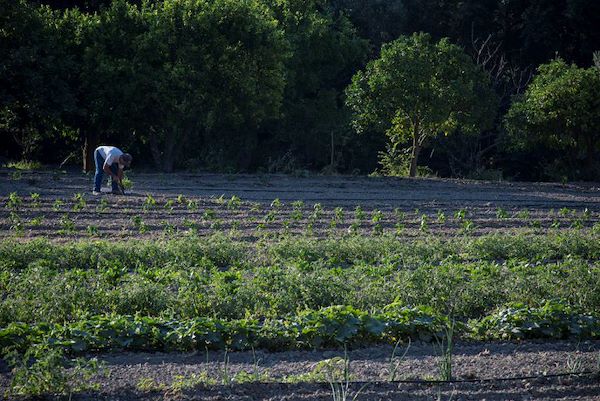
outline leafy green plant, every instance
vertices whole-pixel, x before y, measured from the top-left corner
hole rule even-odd
[[[360,206],[356,206],[355,210],[354,211],[354,216],[356,221],[361,222],[366,218],[366,215],[362,208]]]
[[[270,205],[272,209],[280,209],[282,207],[282,203],[279,198],[277,198],[273,200]]]
[[[461,224],[460,232],[464,234],[469,234],[473,232],[475,228],[475,225],[472,220],[466,219],[462,221]]]
[[[199,207],[198,202],[197,200],[196,200],[191,199],[187,200],[187,209],[191,211],[197,211]]]
[[[314,222],[318,220],[322,217],[323,212],[323,208],[321,204],[322,203],[315,203],[313,206],[313,211],[310,217],[310,219]]]
[[[131,218],[132,222],[137,231],[141,234],[148,232],[148,227],[144,221],[143,220],[141,216],[137,215],[136,215]]]
[[[499,219],[506,219],[509,217],[508,212],[504,209],[500,207],[499,206],[496,210],[496,217]]]
[[[80,211],[86,208],[87,204],[87,203],[82,193],[78,193],[73,196],[73,205],[72,210],[76,212]]]
[[[420,225],[419,230],[424,233],[426,233],[429,231],[428,220],[428,216],[424,214],[421,217],[420,221]]]
[[[129,190],[133,188],[134,184],[132,180],[128,177],[124,175],[121,181],[121,184],[124,186],[122,187],[126,190]]]
[[[228,200],[227,204],[227,208],[231,210],[236,210],[240,208],[241,204],[241,200],[238,196],[234,195]]]
[[[31,193],[30,196],[31,202],[31,206],[35,208],[37,208],[41,205],[40,200],[40,194],[38,193]]]
[[[165,203],[163,207],[170,212],[172,212],[174,209],[175,205],[175,201],[172,199],[168,199]]]
[[[97,208],[98,211],[103,212],[109,209],[109,203],[107,199],[106,198],[102,198],[99,202]]]
[[[62,206],[64,205],[64,201],[60,199],[56,199],[53,204],[53,208],[52,206],[53,211],[58,212],[60,211]]]
[[[31,227],[37,227],[41,225],[44,219],[44,216],[39,216],[34,218],[33,218],[29,221],[28,225]]]
[[[6,206],[6,207],[13,211],[17,211],[22,205],[23,202],[21,197],[15,192],[10,192]]]
[[[12,396],[23,396],[34,397],[55,394],[70,396],[76,392],[91,390],[97,390],[98,386],[91,383],[89,379],[102,372],[102,365],[95,358],[87,360],[81,358],[69,360],[62,349],[39,346],[31,347],[22,355],[14,351],[8,354],[8,358],[13,368],[13,372],[9,392]]]
[[[447,219],[445,214],[442,210],[438,210],[437,215],[437,221],[439,224],[443,224],[445,223]]]
[[[384,217],[384,215],[382,211],[376,209],[372,211],[372,218],[371,218],[373,225],[373,232],[378,235],[382,234],[383,232],[382,222]]]
[[[68,214],[64,214],[60,219],[59,224],[61,228],[58,232],[65,234],[71,234],[75,232],[75,224]]]
[[[15,236],[19,237],[23,235],[24,233],[24,227],[23,222],[21,218],[15,211],[11,211],[9,215],[10,229],[14,232]]]
[[[216,216],[216,211],[212,209],[206,209],[203,214],[203,219],[207,221],[211,221],[215,219],[216,219],[217,215]]]
[[[461,221],[465,219],[467,215],[467,211],[464,209],[460,209],[454,213],[454,218],[459,221]]]
[[[152,195],[148,194],[147,194],[145,199],[143,203],[143,209],[145,210],[149,210],[157,206],[157,202]]]

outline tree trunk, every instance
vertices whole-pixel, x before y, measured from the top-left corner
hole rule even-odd
[[[95,170],[94,152],[98,145],[98,140],[96,134],[89,131],[86,131],[83,148],[82,150],[83,170],[85,172],[90,172]]]
[[[417,133],[416,132],[413,136],[413,142],[411,160],[409,176],[412,177],[416,177],[417,171],[417,166],[419,154],[421,149],[421,145],[417,137]]]
[[[594,177],[593,171],[594,165],[594,158],[595,154],[594,150],[594,141],[592,136],[590,134],[587,141],[586,158],[585,162],[586,166],[586,178],[591,179],[595,178]]]

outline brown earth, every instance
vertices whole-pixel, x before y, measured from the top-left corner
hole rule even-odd
[[[439,354],[436,348],[425,344],[414,344],[397,350],[394,363],[390,364],[393,348],[384,346],[348,351],[351,385],[348,400],[358,393],[356,400],[600,400],[600,376],[588,372],[597,372],[600,361],[600,341],[591,341],[578,344],[565,342],[493,343],[460,344],[455,347],[452,366],[455,383],[410,382],[412,381],[433,381],[439,377]],[[152,353],[100,355],[99,359],[106,364],[106,376],[94,380],[100,387],[96,393],[75,395],[74,400],[137,400],[179,399],[200,400],[332,400],[332,391],[328,380],[336,380],[342,376],[328,376],[323,366],[333,366],[331,361],[340,361],[344,355],[342,350],[270,353],[259,351],[224,354],[215,352],[188,354],[174,354]],[[397,368],[394,383],[389,382],[392,365]],[[586,372],[582,376],[574,373]]]
[[[18,172],[0,169],[0,203],[7,204],[9,193],[16,192],[24,201],[17,211],[5,207],[0,209],[0,238],[15,236],[26,238],[46,237],[59,241],[90,237],[117,238],[145,238],[170,237],[192,233],[204,235],[220,231],[245,239],[253,239],[269,233],[282,234],[340,235],[352,231],[370,233],[380,230],[410,237],[426,234],[451,235],[467,232],[473,236],[498,232],[559,230],[575,226],[587,228],[600,221],[600,187],[596,184],[572,184],[485,182],[459,180],[362,177],[311,177],[301,178],[277,175],[151,174],[129,174],[135,187],[125,196],[107,194],[93,196],[90,192],[92,177],[81,174],[56,172]],[[366,214],[361,220],[356,218],[355,209],[358,205]],[[77,210],[75,194],[81,194],[84,204]],[[372,221],[377,211],[383,212],[379,224]],[[274,199],[279,199],[283,205],[279,208],[270,206]],[[40,194],[39,203],[34,203],[30,197],[32,193]],[[149,194],[157,202],[154,206],[147,205]],[[234,195],[242,201],[239,205],[229,202]],[[322,212],[315,212],[314,204],[321,204]],[[197,203],[197,207],[187,205],[189,201]],[[302,206],[292,204],[302,200]],[[456,214],[464,211],[464,217]]]

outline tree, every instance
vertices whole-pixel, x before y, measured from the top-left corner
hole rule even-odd
[[[220,168],[236,166],[256,149],[256,128],[267,118],[276,114],[280,106],[285,82],[284,62],[287,56],[285,39],[269,9],[256,0],[167,0],[157,3],[146,2],[142,11],[149,28],[139,39],[134,65],[139,64],[139,70],[148,70],[150,82],[146,99],[154,99],[156,121],[141,135],[148,140],[156,165],[167,171],[172,170],[175,161],[186,155],[205,160],[214,160]]]
[[[549,63],[541,65],[537,70],[537,74],[523,96],[517,99],[511,107],[505,119],[505,124],[509,134],[509,140],[512,147],[518,149],[530,149],[541,146],[568,152],[572,163],[577,159],[583,159],[588,178],[592,176],[595,158],[600,142],[600,84],[600,69],[595,67],[580,68],[573,64],[569,65],[559,58]]]
[[[367,54],[367,42],[359,37],[349,20],[343,15],[336,15],[326,8],[323,0],[267,0],[282,28],[290,45],[291,56],[286,63],[286,83],[281,111],[281,115],[266,128],[268,139],[265,141],[270,154],[265,155],[265,159],[280,157],[285,160],[285,155],[293,155],[288,163],[292,166],[275,166],[280,169],[303,167],[320,169],[328,165],[334,170],[341,164],[342,148],[347,137],[353,136],[348,127],[350,116],[342,101],[343,92],[357,68],[363,65]]]
[[[52,136],[59,136],[63,131],[61,117],[64,112],[74,107],[74,100],[63,77],[70,68],[69,59],[65,53],[58,34],[52,22],[53,16],[49,9],[31,6],[22,0],[0,0],[0,66],[0,131],[11,136],[21,149],[21,158],[31,158],[38,155],[38,146],[43,140]]]
[[[353,124],[358,133],[371,129],[385,132],[389,141],[387,160],[395,158],[402,153],[401,148],[410,148],[410,160],[409,176],[416,176],[418,159],[422,147],[432,138],[442,133],[447,135],[459,129],[464,133],[474,132],[491,126],[496,112],[497,97],[491,89],[488,78],[459,47],[444,39],[436,43],[428,34],[420,33],[402,37],[382,47],[380,58],[369,63],[364,71],[360,71],[353,77],[351,85],[347,89],[347,104],[354,112]]]

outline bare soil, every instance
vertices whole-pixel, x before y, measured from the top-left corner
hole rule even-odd
[[[597,371],[600,355],[600,341],[577,344],[565,342],[523,343],[477,343],[456,345],[453,358],[453,378],[457,381],[449,383],[433,383],[439,376],[439,352],[429,344],[414,344],[397,349],[395,362],[390,364],[393,347],[383,346],[349,351],[350,373],[349,399],[358,392],[358,400],[600,400],[600,376],[587,373]],[[127,353],[97,356],[106,364],[107,375],[93,380],[100,385],[99,391],[89,394],[80,394],[72,399],[138,400],[181,399],[200,400],[333,400],[330,384],[318,374],[329,361],[344,358],[344,351],[337,350],[270,353],[261,351],[224,354],[215,352],[187,354],[140,353],[136,354]],[[394,382],[389,382],[392,365],[397,368]],[[238,383],[252,374],[256,375],[250,382]],[[9,379],[5,373],[4,384]]]
[[[458,180],[363,177],[294,177],[275,175],[153,174],[129,174],[135,186],[125,196],[105,194],[95,197],[90,193],[92,177],[76,173],[51,172],[18,172],[0,169],[0,203],[7,204],[9,193],[16,192],[24,201],[18,209],[0,208],[0,237],[36,238],[44,237],[59,241],[67,241],[78,238],[151,238],[180,236],[190,234],[207,235],[220,231],[245,239],[251,240],[266,234],[309,234],[314,236],[341,235],[351,231],[369,233],[380,231],[398,233],[409,238],[425,233],[446,236],[468,231],[471,236],[498,232],[562,230],[571,227],[590,227],[600,221],[600,185],[587,183],[575,184],[485,182]],[[358,205],[364,212],[364,217],[358,219],[354,210]],[[41,195],[37,203],[30,199],[32,192]],[[377,210],[383,213],[378,223],[373,221]],[[275,199],[281,200],[282,207],[270,206]],[[81,194],[84,204],[75,199],[76,194]],[[238,197],[242,203],[230,202],[232,197]],[[156,203],[150,206],[149,194]],[[302,206],[292,204],[301,200]]]

